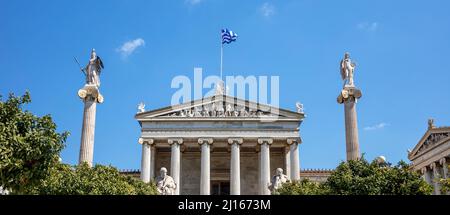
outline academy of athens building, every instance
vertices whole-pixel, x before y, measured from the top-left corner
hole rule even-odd
[[[138,142],[142,145],[142,159],[140,176],[142,180],[147,181],[153,180],[159,173],[160,167],[166,167],[170,176],[172,176],[178,187],[176,194],[188,195],[197,194],[246,194],[250,195],[265,194],[270,194],[269,183],[277,168],[282,168],[288,177],[295,180],[300,179],[299,147],[302,142],[300,131],[300,126],[305,116],[302,110],[294,111],[286,110],[225,95],[216,95],[186,103],[148,111],[142,110],[134,116],[141,126],[141,134]],[[328,171],[318,175],[320,179],[326,178]]]

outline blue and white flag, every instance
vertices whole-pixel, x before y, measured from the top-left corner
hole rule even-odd
[[[238,35],[232,31],[231,31],[227,29],[222,29],[221,33],[222,37],[222,44],[226,43],[228,44],[234,41],[236,41]]]

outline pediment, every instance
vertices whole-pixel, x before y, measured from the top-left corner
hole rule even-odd
[[[410,160],[421,154],[422,154],[438,146],[442,143],[446,142],[450,140],[450,127],[442,127],[438,128],[433,128],[428,130],[423,136],[418,143],[414,148],[408,155],[408,157]]]
[[[305,117],[304,113],[299,113],[275,107],[246,100],[239,99],[234,97],[223,95],[218,95],[204,98],[185,103],[144,112],[136,114],[135,118],[139,121],[149,119],[216,119],[256,119],[273,118],[286,119],[301,120]]]

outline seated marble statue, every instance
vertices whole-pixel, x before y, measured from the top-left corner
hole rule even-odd
[[[171,176],[167,175],[167,169],[164,167],[163,166],[160,170],[160,176],[159,176],[156,178],[157,186],[158,193],[161,195],[174,195],[177,188],[177,185],[174,180]]]
[[[270,186],[269,184],[269,190],[273,193],[271,194],[275,194],[277,189],[281,188],[282,184],[290,181],[288,177],[288,176],[283,174],[283,169],[281,168],[277,168],[276,171],[276,175],[273,176],[271,182]]]

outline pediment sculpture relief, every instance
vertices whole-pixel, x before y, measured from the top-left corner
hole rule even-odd
[[[436,143],[440,141],[445,138],[446,138],[450,136],[450,133],[434,133],[436,134],[431,134],[424,142],[421,148],[418,150],[419,152],[428,148],[432,146]]]
[[[219,103],[213,102],[215,103],[207,104],[200,106],[191,107],[169,114],[165,116],[174,117],[257,117],[276,116],[268,111],[264,111],[252,109],[248,107],[234,105],[227,103]]]

